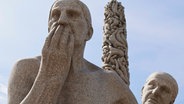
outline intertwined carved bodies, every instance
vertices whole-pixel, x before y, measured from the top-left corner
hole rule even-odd
[[[42,50],[42,56],[35,58],[24,59],[17,62],[14,67],[10,78],[8,91],[9,97],[9,104],[137,104],[136,100],[129,88],[116,73],[109,71],[105,71],[98,67],[87,61],[83,57],[84,49],[86,41],[90,39],[92,35],[93,30],[92,29],[90,17],[87,7],[81,2],[77,0],[57,0],[51,9],[49,20],[49,34],[45,42],[44,46]]]

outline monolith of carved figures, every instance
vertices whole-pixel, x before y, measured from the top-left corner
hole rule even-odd
[[[103,53],[102,60],[104,64],[103,67],[103,69],[107,70],[111,70],[116,72],[128,86],[130,84],[129,80],[128,57],[128,51],[127,40],[126,22],[124,12],[124,7],[120,4],[122,3],[115,1],[117,0],[111,0],[113,1],[109,2],[105,8],[105,14],[104,12],[105,17],[104,22],[104,31],[103,40],[103,44],[102,49],[103,47]]]

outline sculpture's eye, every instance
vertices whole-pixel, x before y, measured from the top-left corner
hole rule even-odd
[[[161,88],[160,88],[162,92],[169,93],[170,93],[170,89],[166,86],[161,86]]]
[[[153,89],[157,86],[153,85],[149,85],[150,90],[151,89]]]
[[[155,81],[150,81],[148,84],[148,85],[150,89],[154,89],[156,86],[156,85]]]
[[[80,12],[79,12],[75,10],[67,10],[66,13],[67,13],[67,17],[69,17],[71,19],[76,19],[80,18]]]
[[[58,9],[54,9],[52,12],[52,19],[54,20],[58,20],[60,16],[61,13],[60,12]]]

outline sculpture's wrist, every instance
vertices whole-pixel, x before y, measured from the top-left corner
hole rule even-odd
[[[42,64],[40,69],[40,73],[44,73],[46,75],[50,77],[51,76],[60,76],[65,74],[68,73],[70,66],[69,68],[70,65],[63,63],[57,63],[49,62],[51,63],[43,64]]]

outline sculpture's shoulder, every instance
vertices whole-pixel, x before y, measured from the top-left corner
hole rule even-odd
[[[31,77],[35,78],[38,72],[40,64],[41,56],[36,56],[38,57],[31,58],[27,58],[18,60],[14,65],[13,69],[12,70],[12,75],[18,75],[16,74],[27,77]]]
[[[116,72],[112,71],[107,71],[109,70],[101,72],[103,73],[101,78],[105,81],[105,86],[101,85],[107,90],[108,90],[110,91],[106,91],[111,94],[109,97],[113,96],[117,96],[115,97],[117,98],[113,104],[137,104],[137,101],[134,95],[129,87],[119,76]],[[109,86],[106,86],[107,85]]]
[[[103,82],[101,83],[105,83],[110,85],[109,86],[117,85],[122,87],[119,88],[127,89],[129,88],[125,83],[119,76],[115,71],[105,70],[89,62],[88,61],[87,66],[90,71],[87,73],[90,73],[86,75],[91,76],[101,81]]]
[[[31,58],[27,58],[18,60],[15,64],[14,67],[15,69],[19,69],[19,70],[23,69],[27,70],[25,69],[31,69],[29,68],[34,69],[40,65],[41,57],[42,56],[36,56],[38,57]]]
[[[114,102],[111,104],[137,104],[136,98],[135,97],[129,87],[119,76],[116,72],[102,69],[95,65],[89,62],[91,70],[94,70],[90,72],[91,74],[87,76],[91,76],[92,78],[90,79],[95,79],[95,81],[89,81],[94,83],[91,86],[95,85],[93,86],[95,87],[100,86],[98,94],[99,96],[100,94],[104,95],[109,98],[114,97],[113,99],[109,99],[106,101],[110,102]]]
[[[95,74],[96,77],[101,79],[105,79],[106,81],[109,80],[117,80],[121,82],[123,82],[119,76],[118,76],[116,72],[108,70],[105,70],[95,65],[94,64],[87,61],[86,60],[86,64],[88,69],[91,74]]]
[[[37,75],[39,69],[41,57],[40,56],[38,57],[32,58],[28,58],[19,60],[15,63],[10,76],[8,86],[8,100],[10,104],[19,104],[26,95],[27,95],[31,88]]]

